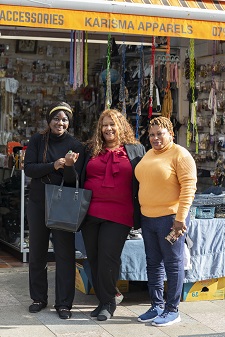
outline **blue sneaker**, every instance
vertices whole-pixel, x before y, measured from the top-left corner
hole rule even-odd
[[[180,312],[172,312],[165,309],[162,314],[157,317],[152,321],[152,325],[155,326],[168,326],[181,321],[181,319],[179,313]]]
[[[164,309],[159,306],[157,306],[153,305],[147,312],[139,316],[138,319],[139,322],[150,322],[161,314],[164,310]]]

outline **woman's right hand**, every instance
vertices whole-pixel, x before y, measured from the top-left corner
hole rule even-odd
[[[175,230],[175,235],[178,236],[182,235],[182,237],[185,233],[187,229],[185,222],[181,222],[176,220],[174,220],[173,227],[171,228]]]
[[[71,151],[68,152],[65,156],[65,165],[68,166],[73,166],[74,164],[77,160],[79,156],[79,153],[76,153],[71,150]]]
[[[54,169],[57,170],[63,168],[64,168],[65,162],[65,158],[60,158],[54,162]]]

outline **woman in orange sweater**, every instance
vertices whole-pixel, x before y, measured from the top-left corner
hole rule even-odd
[[[197,175],[195,162],[190,153],[183,147],[173,142],[173,125],[170,120],[165,117],[158,117],[150,120],[149,131],[149,137],[152,148],[145,155],[136,167],[135,172],[136,177],[139,182],[139,200],[142,214],[141,223],[147,262],[148,289],[151,301],[151,306],[149,310],[138,317],[138,321],[143,322],[152,322],[152,325],[159,326],[166,326],[180,321],[180,316],[178,310],[182,289],[184,276],[184,266],[183,255],[185,236],[189,220],[189,209],[192,203],[196,189]],[[167,241],[165,238],[169,233],[173,228],[176,236],[174,244]],[[166,303],[163,298],[165,273],[166,271],[168,289]]]

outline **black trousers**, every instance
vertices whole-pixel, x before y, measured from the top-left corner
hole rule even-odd
[[[81,229],[83,237],[87,255],[91,270],[93,286],[97,297],[102,304],[115,301],[115,296],[117,292],[116,285],[119,275],[121,261],[120,257],[128,234],[130,230],[130,227],[124,225],[109,221],[90,216],[87,216],[86,220]]]
[[[27,210],[27,215],[29,227],[29,279],[30,295],[33,300],[47,303],[48,299],[47,259],[50,231],[45,225],[45,210],[43,202],[39,204],[33,202],[29,199]],[[56,309],[62,306],[68,307],[70,310],[73,303],[75,292],[75,237],[73,233],[65,232],[66,231],[53,230],[52,234],[56,265],[55,286],[55,307]]]

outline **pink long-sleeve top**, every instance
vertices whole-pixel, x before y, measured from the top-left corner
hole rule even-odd
[[[92,198],[88,213],[89,215],[115,222],[131,227],[133,226],[133,211],[134,213],[132,198],[132,175],[133,177],[132,167],[124,147],[120,147],[120,148],[113,150],[106,149],[106,152],[100,154],[96,157],[91,158],[87,165],[86,172],[86,182],[85,180],[84,188],[92,190]]]

